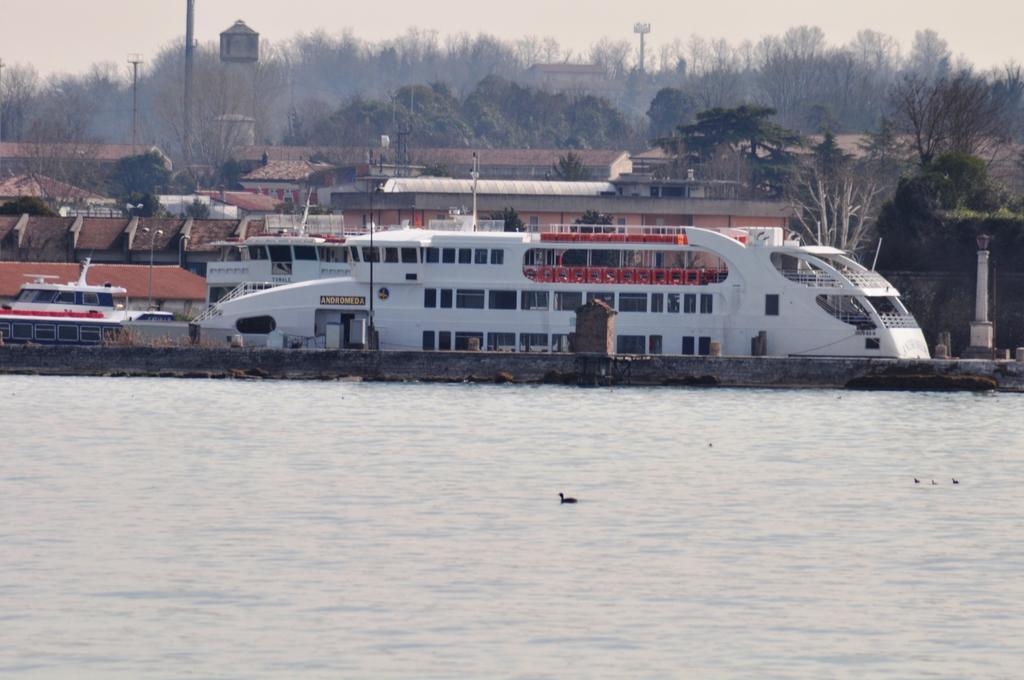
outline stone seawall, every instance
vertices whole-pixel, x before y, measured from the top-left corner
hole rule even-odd
[[[575,384],[664,385],[893,389],[994,389],[1024,392],[1024,363],[987,361],[913,361],[874,359],[744,357],[620,356],[472,352],[364,351],[319,351],[183,347],[163,348],[139,347],[52,347],[0,345],[0,374],[181,377],[188,378],[353,379],[389,381],[455,381]]]

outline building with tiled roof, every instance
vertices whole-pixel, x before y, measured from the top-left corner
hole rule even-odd
[[[570,153],[577,155],[594,181],[614,180],[621,174],[631,172],[632,166],[628,152],[624,150],[588,149],[486,149],[436,147],[432,148],[413,148],[409,150],[410,162],[413,166],[444,166],[453,178],[468,178],[473,165],[473,154],[477,153],[481,177],[489,179],[553,179],[553,167],[560,158]],[[338,166],[359,166],[365,172],[371,172],[374,158],[379,162],[379,150],[358,147],[302,146],[257,146],[235,148],[234,155],[236,159],[250,166],[260,163],[265,153],[269,164],[275,161],[322,161]],[[385,153],[385,166],[394,164],[395,151]]]
[[[54,205],[61,203],[90,204],[92,205],[113,204],[113,200],[64,182],[59,181],[44,175],[34,173],[0,178],[0,203],[16,199],[20,197],[34,197]]]
[[[23,215],[19,216],[0,216],[0,261],[40,261],[74,263],[88,257],[97,263],[149,263],[151,255],[154,264],[177,265],[201,275],[205,274],[206,263],[219,257],[219,249],[211,243],[229,238],[243,238],[263,223],[244,218],[240,220],[197,220],[188,218],[115,218],[83,217],[52,218]]]
[[[155,308],[188,314],[198,312],[205,302],[206,284],[203,278],[176,266],[156,265],[152,266],[152,290],[149,286],[151,268],[147,265],[124,265],[94,264],[89,268],[88,281],[94,284],[108,283],[127,289],[127,307],[134,309],[146,308],[151,293]],[[57,281],[76,281],[79,275],[79,265],[75,263],[27,262],[0,262],[0,301],[9,302],[16,297],[22,284],[28,282],[32,276],[55,276]]]
[[[276,199],[267,195],[250,191],[197,191],[198,194],[209,197],[211,201],[215,201],[238,208],[244,215],[263,215],[275,212],[278,204]]]
[[[0,156],[3,160],[5,171],[20,172],[30,172],[34,163],[41,160],[50,161],[93,161],[103,165],[111,165],[124,158],[153,151],[157,153],[163,158],[168,169],[173,169],[169,157],[158,147],[150,145],[71,143],[43,143],[1,142],[0,147]]]

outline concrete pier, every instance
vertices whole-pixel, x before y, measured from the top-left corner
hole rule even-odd
[[[548,383],[572,385],[637,385],[814,388],[962,390],[995,390],[1024,393],[1024,362],[984,360],[903,360],[836,358],[716,357],[609,355],[598,361],[591,355],[490,352],[453,352],[243,349],[188,347],[52,347],[7,345],[0,348],[0,374],[274,379],[481,382]]]

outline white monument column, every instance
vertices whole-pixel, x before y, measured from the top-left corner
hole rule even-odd
[[[988,235],[979,235],[977,239],[978,253],[976,292],[975,319],[970,323],[970,346],[964,353],[964,358],[991,358],[993,350],[993,325],[988,316],[989,304],[988,296],[989,280],[989,243],[991,239]]]

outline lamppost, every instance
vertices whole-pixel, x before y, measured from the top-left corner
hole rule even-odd
[[[179,238],[178,251],[179,256],[178,265],[180,268],[184,266],[183,264],[184,258],[184,251],[187,251],[187,246],[183,247],[182,245],[190,242],[190,235],[186,235]]]
[[[153,276],[154,250],[155,238],[163,235],[164,232],[160,229],[152,231],[147,227],[142,227],[142,233],[151,233],[150,244],[150,250],[148,280],[148,296],[147,309],[152,309]]]
[[[368,344],[370,349],[377,349],[376,334],[374,319],[374,300],[376,293],[374,282],[374,263],[378,258],[378,254],[374,246],[374,224],[373,201],[374,194],[382,191],[382,183],[373,182],[373,188],[369,193],[369,207],[370,211],[369,232],[370,237],[369,258],[369,282],[370,286],[369,297],[369,335]]]
[[[976,287],[975,318],[970,324],[970,345],[964,352],[964,358],[993,358],[993,325],[989,318],[989,298],[988,294],[989,282],[989,261],[990,257],[989,248],[992,237],[986,234],[979,234],[976,239],[978,251]]]

